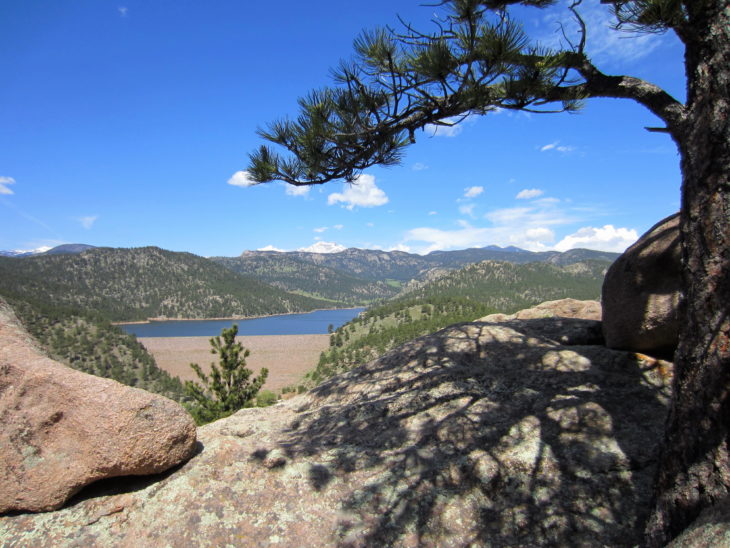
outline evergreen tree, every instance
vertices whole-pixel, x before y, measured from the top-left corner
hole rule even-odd
[[[192,381],[185,381],[185,392],[194,401],[185,405],[199,426],[230,415],[239,409],[252,406],[256,396],[268,377],[268,370],[264,367],[258,376],[249,381],[253,372],[247,368],[245,359],[251,353],[235,340],[239,328],[234,324],[231,328],[222,330],[221,335],[210,339],[211,353],[219,355],[219,365],[211,363],[211,376],[204,374],[199,365],[194,363],[189,364],[200,379],[200,383]]]
[[[730,289],[730,9],[727,0],[600,0],[612,6],[617,30],[645,32],[674,32],[684,45],[687,99],[684,104],[656,85],[630,75],[610,75],[599,70],[586,53],[586,26],[580,15],[580,0],[568,4],[578,32],[565,38],[569,47],[552,50],[534,44],[510,15],[512,5],[543,7],[555,4],[555,0],[446,0],[436,3],[447,10],[433,34],[406,27],[399,33],[390,29],[363,33],[355,42],[356,60],[342,64],[334,73],[337,86],[314,91],[300,101],[302,111],[296,121],[280,120],[259,134],[292,153],[283,157],[264,145],[252,155],[248,174],[258,182],[281,180],[294,185],[319,184],[339,179],[353,182],[367,166],[398,164],[404,149],[427,124],[453,124],[471,114],[483,114],[496,109],[548,112],[572,112],[585,100],[596,97],[629,98],[647,108],[665,124],[648,130],[668,134],[678,146],[682,173],[681,220],[684,298],[680,314],[680,342],[675,358],[674,396],[655,490],[656,502],[647,530],[647,544],[661,545],[673,538],[703,510],[729,496],[730,470],[730,315],[727,308]]]

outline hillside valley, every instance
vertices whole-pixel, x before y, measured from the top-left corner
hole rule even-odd
[[[252,277],[283,290],[346,305],[367,305],[374,301],[387,299],[397,294],[400,283],[381,279],[359,277],[351,270],[324,265],[287,253],[272,253],[246,252],[238,257],[212,257],[211,260],[239,274]]]
[[[23,322],[51,356],[79,370],[157,392],[178,400],[183,396],[180,381],[158,368],[152,356],[133,338],[111,325],[110,321],[130,321],[151,318],[203,318],[256,316],[363,305],[371,307],[360,317],[336,330],[330,338],[330,347],[303,380],[287,388],[300,391],[315,385],[333,374],[373,358],[403,342],[461,321],[470,321],[494,312],[511,312],[543,301],[564,298],[599,299],[601,282],[613,254],[584,250],[538,254],[516,249],[486,248],[434,253],[424,256],[398,252],[350,249],[338,253],[270,252],[245,252],[240,256],[207,258],[150,247],[126,249],[96,248],[82,244],[68,244],[42,253],[19,257],[0,257],[0,295],[10,302]],[[483,256],[512,259],[468,262]]]
[[[409,283],[399,295],[389,301],[370,308],[358,317],[339,328],[331,335],[330,349],[322,354],[316,369],[308,374],[299,390],[313,386],[333,375],[370,360],[407,341],[459,322],[470,321],[497,312],[508,314],[547,301],[569,298],[584,300],[600,300],[601,288],[606,271],[611,264],[597,259],[561,267],[546,263],[531,263],[521,264],[493,261],[486,261],[469,265],[457,270],[436,272],[430,281]]]

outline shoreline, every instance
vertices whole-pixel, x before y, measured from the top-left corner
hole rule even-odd
[[[367,306],[354,306],[350,307],[330,308],[322,308],[301,312],[293,312],[278,314],[274,314],[250,316],[217,317],[207,318],[178,318],[154,317],[143,320],[122,321],[110,322],[113,325],[140,325],[149,324],[157,322],[167,322],[178,321],[182,322],[191,321],[222,321],[245,320],[257,319],[273,317],[306,314],[319,311],[336,310],[352,310],[360,308],[367,309]]]

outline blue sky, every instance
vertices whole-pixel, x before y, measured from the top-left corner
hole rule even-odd
[[[155,246],[207,256],[235,256],[248,249],[336,249],[340,246],[423,252],[489,245],[514,245],[533,250],[579,247],[620,251],[654,223],[679,209],[680,175],[676,148],[668,136],[643,130],[661,123],[643,108],[627,100],[590,100],[579,115],[538,115],[503,112],[472,118],[454,128],[423,131],[398,167],[368,169],[354,187],[337,182],[301,191],[279,183],[246,187],[247,154],[261,144],[255,129],[277,118],[296,115],[296,99],[313,88],[329,84],[329,69],[350,55],[352,41],[361,30],[385,24],[397,25],[397,15],[427,30],[434,7],[420,7],[418,0],[332,0],[265,2],[178,0],[3,0],[0,9],[0,249],[32,249],[72,242],[115,247]],[[679,99],[685,98],[681,46],[672,35],[629,35],[608,30],[605,7],[587,0],[583,8],[590,32],[588,49],[603,72],[639,76],[660,85]],[[524,28],[547,45],[559,39],[557,23],[565,11],[524,10]]]

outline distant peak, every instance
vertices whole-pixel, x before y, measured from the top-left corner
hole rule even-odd
[[[501,247],[497,245],[489,245],[482,248],[482,249],[498,251],[515,252],[527,252],[524,249],[512,246]]]
[[[0,251],[0,256],[15,257],[29,256],[42,254],[47,252],[52,249],[50,246],[42,246],[36,249],[28,250],[18,250],[20,249],[5,251]]]
[[[333,253],[338,253],[346,250],[347,248],[339,244],[332,242],[319,241],[312,245],[304,248],[300,248],[298,251],[304,252],[328,254]]]
[[[44,252],[49,255],[56,254],[78,254],[96,247],[91,245],[85,244],[63,244],[61,245],[48,249]]]

